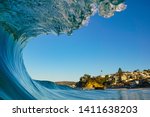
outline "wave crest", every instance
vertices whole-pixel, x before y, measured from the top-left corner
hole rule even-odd
[[[73,30],[77,29],[81,27],[87,23],[90,17],[98,11],[100,15],[105,17],[109,17],[113,15],[115,11],[120,11],[125,9],[125,5],[123,4],[124,0],[0,0],[0,99],[67,99],[85,99],[81,96],[77,96],[75,92],[71,95],[65,91],[59,92],[50,89],[64,89],[68,90],[71,88],[66,87],[62,87],[50,82],[45,82],[35,81],[31,79],[25,68],[22,56],[22,50],[26,45],[30,38],[35,37],[41,34],[49,34],[49,33],[58,35],[64,33],[70,35],[73,31]]]

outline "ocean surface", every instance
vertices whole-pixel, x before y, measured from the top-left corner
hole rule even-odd
[[[99,90],[67,90],[69,91],[63,90],[59,90],[55,91],[60,93],[59,94],[63,96],[63,94],[65,98],[60,98],[66,100],[66,99],[77,100],[150,100],[150,88],[144,88],[146,89],[142,88],[144,89],[115,89]]]
[[[25,67],[23,57],[22,59],[23,50],[31,39],[37,37],[38,35],[53,34],[57,35],[64,34],[70,35],[75,30],[87,24],[90,17],[96,13],[106,18],[113,16],[115,12],[119,12],[125,9],[126,5],[124,4],[124,0],[0,0],[0,99],[7,100],[14,100],[21,99],[32,100],[36,99],[40,100],[42,99],[51,100],[78,99],[92,100],[109,99],[150,99],[150,89],[132,89],[128,90],[124,89],[94,90],[89,91],[85,90],[77,90],[70,88],[66,86],[60,86],[48,81],[38,81],[32,80]]]

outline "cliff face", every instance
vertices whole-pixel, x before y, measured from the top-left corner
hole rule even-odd
[[[98,78],[91,78],[90,76],[86,75],[84,75],[84,76],[80,78],[80,80],[76,85],[76,87],[84,89],[104,89],[104,87],[102,79],[97,77]]]
[[[99,83],[95,80],[88,80],[85,85],[84,88],[87,89],[104,89],[104,85],[103,85]]]

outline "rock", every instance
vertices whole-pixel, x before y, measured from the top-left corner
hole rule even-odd
[[[90,80],[85,84],[85,88],[88,89],[103,89],[105,87],[103,85],[98,83],[94,80]]]

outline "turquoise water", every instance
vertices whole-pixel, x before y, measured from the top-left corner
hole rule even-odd
[[[42,34],[54,34],[58,35],[61,34],[65,34],[69,35],[76,29],[78,29],[86,24],[91,16],[98,12],[100,16],[107,18],[113,16],[115,12],[121,11],[125,9],[124,0],[0,0],[0,99],[26,99],[30,100],[35,99],[76,99],[85,99],[87,100],[92,99],[96,100],[103,99],[150,99],[150,93],[149,89],[138,89],[122,90],[124,89],[116,90],[93,90],[89,91],[83,90],[77,90],[70,88],[66,86],[61,86],[57,85],[52,82],[44,81],[36,81],[31,78],[26,69],[24,63],[22,56],[23,54],[23,50],[27,44],[32,38]]]

